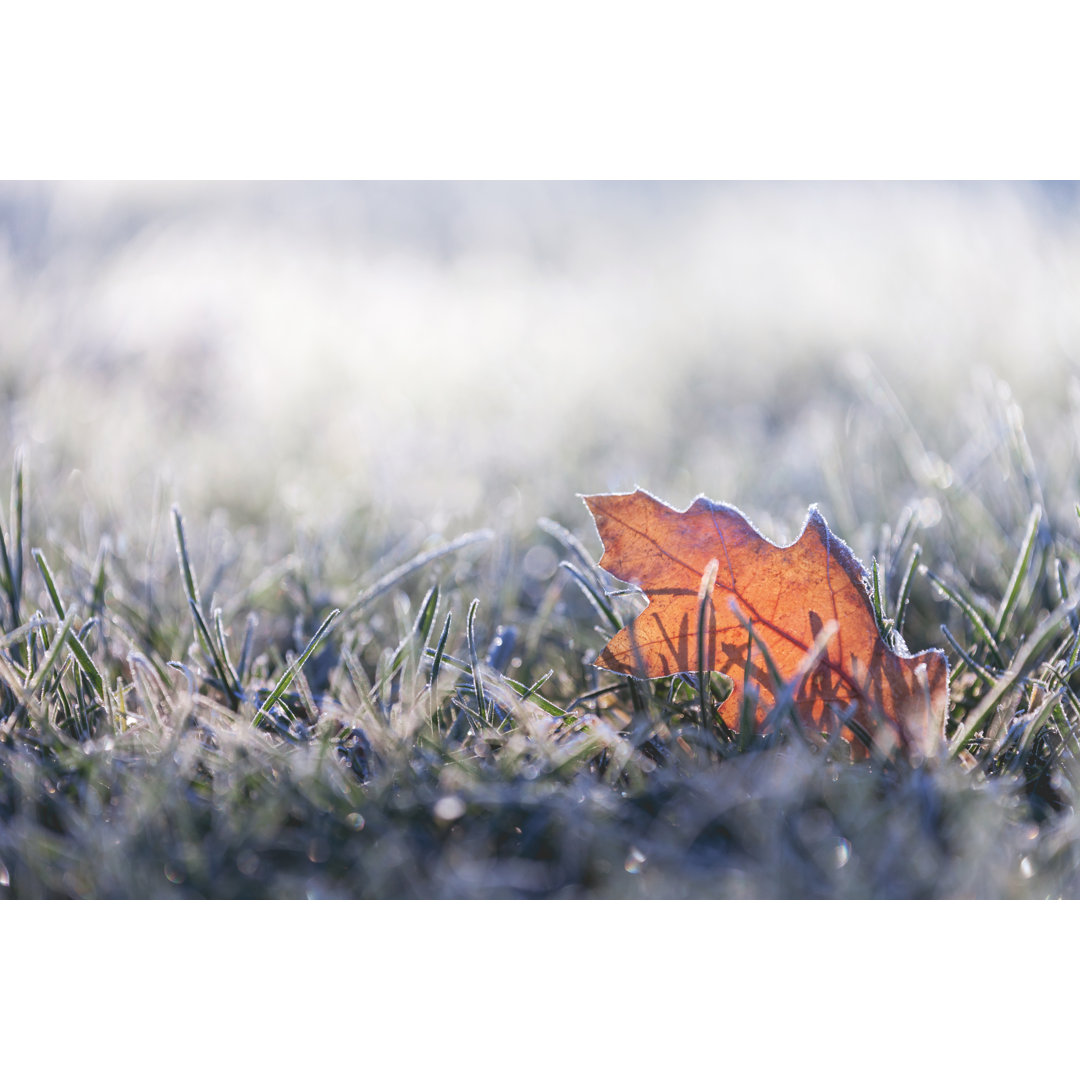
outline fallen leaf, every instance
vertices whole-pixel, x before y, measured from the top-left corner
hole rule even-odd
[[[584,497],[605,547],[600,566],[617,578],[640,587],[650,599],[647,607],[611,640],[596,661],[598,666],[648,679],[703,670],[723,672],[735,686],[719,711],[729,726],[737,724],[747,679],[758,694],[755,722],[759,724],[783,692],[792,693],[796,710],[806,727],[830,735],[839,727],[838,714],[851,707],[851,718],[887,752],[898,747],[911,759],[932,757],[941,746],[948,698],[948,669],[945,653],[932,648],[911,656],[897,634],[891,648],[880,635],[865,581],[866,571],[850,549],[832,533],[816,507],[811,507],[800,536],[788,547],[779,547],[763,537],[737,508],[701,497],[681,513],[640,489],[631,494],[609,494]],[[846,723],[841,731],[859,757],[865,749]],[[774,664],[782,685],[771,676],[762,645]],[[699,654],[699,618],[707,618]],[[757,640],[751,647],[750,627]]]

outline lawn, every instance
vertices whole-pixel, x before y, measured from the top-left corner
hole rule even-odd
[[[159,195],[22,188],[0,191],[6,246],[0,351],[6,424],[0,469],[12,479],[0,554],[0,895],[8,897],[1040,897],[1080,895],[1080,837],[1074,813],[1080,751],[1080,537],[1075,356],[1080,345],[1080,217],[1062,194],[1012,187],[556,186],[199,189]],[[601,545],[580,495],[641,485],[681,509],[698,493],[737,504],[775,541],[791,541],[813,502],[879,581],[884,619],[900,620],[910,649],[943,648],[950,663],[950,709],[943,752],[928,762],[852,757],[848,742],[819,740],[782,709],[747,740],[720,739],[693,673],[644,682],[593,666],[612,631],[642,610],[643,596],[597,568]]]

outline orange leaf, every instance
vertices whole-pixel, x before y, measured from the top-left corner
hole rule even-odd
[[[685,511],[677,511],[640,489],[629,495],[611,494],[585,497],[605,548],[600,566],[621,580],[640,586],[650,599],[647,608],[612,638],[597,660],[598,666],[646,678],[699,671],[699,656],[706,670],[723,672],[735,685],[720,711],[729,724],[737,722],[743,696],[751,626],[755,638],[748,677],[759,693],[756,719],[759,724],[782,691],[769,672],[761,646],[767,650],[783,683],[792,685],[796,710],[807,727],[828,734],[837,730],[837,713],[854,704],[853,718],[886,752],[898,746],[911,758],[934,756],[941,744],[948,697],[948,671],[945,653],[932,648],[911,656],[897,637],[897,652],[881,638],[865,583],[866,572],[851,550],[831,532],[816,507],[811,507],[800,537],[787,547],[778,547],[762,536],[736,508],[700,497]],[[702,649],[699,654],[699,623],[704,598],[711,594]],[[845,725],[843,733],[862,757],[861,745]]]

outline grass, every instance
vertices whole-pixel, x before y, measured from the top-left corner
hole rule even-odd
[[[849,760],[845,744],[820,745],[781,706],[760,732],[738,717],[719,722],[722,681],[683,676],[648,682],[623,679],[590,665],[609,635],[640,608],[640,597],[596,568],[597,545],[567,477],[563,520],[471,522],[476,528],[416,544],[372,513],[315,528],[280,516],[232,528],[224,516],[155,515],[144,544],[133,541],[145,524],[74,503],[54,471],[30,488],[27,462],[16,454],[0,559],[0,896],[18,897],[1031,897],[1080,895],[1080,836],[1074,812],[1080,755],[1080,533],[1074,488],[1044,478],[1015,409],[972,411],[951,455],[928,448],[928,431],[909,422],[895,399],[853,391],[863,439],[830,471],[829,522],[873,569],[869,585],[883,633],[902,633],[912,650],[937,645],[950,653],[952,701],[945,752],[923,766]]]

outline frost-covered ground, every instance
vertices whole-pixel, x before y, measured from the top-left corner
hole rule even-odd
[[[790,896],[1077,895],[1080,890],[1078,634],[1062,601],[1080,593],[1076,512],[1080,341],[1080,196],[1072,186],[598,185],[0,187],[0,482],[24,449],[30,485],[3,515],[13,570],[0,567],[0,896]],[[917,558],[955,592],[951,602],[916,574],[903,631],[911,648],[946,647],[953,673],[950,736],[971,723],[970,752],[914,769],[856,765],[772,732],[730,757],[681,678],[629,687],[590,664],[606,635],[560,558],[598,591],[617,586],[594,575],[599,545],[578,494],[640,486],[681,507],[699,492],[737,504],[777,541],[793,537],[812,501],[866,564],[877,557],[888,614]],[[198,647],[167,508],[180,504],[212,646]],[[259,706],[334,607],[344,614],[269,714]],[[490,529],[490,542],[454,549],[419,567],[411,559],[472,528]],[[440,678],[433,644],[451,616]],[[522,693],[540,680],[547,703]],[[637,600],[612,598],[623,619]]]

